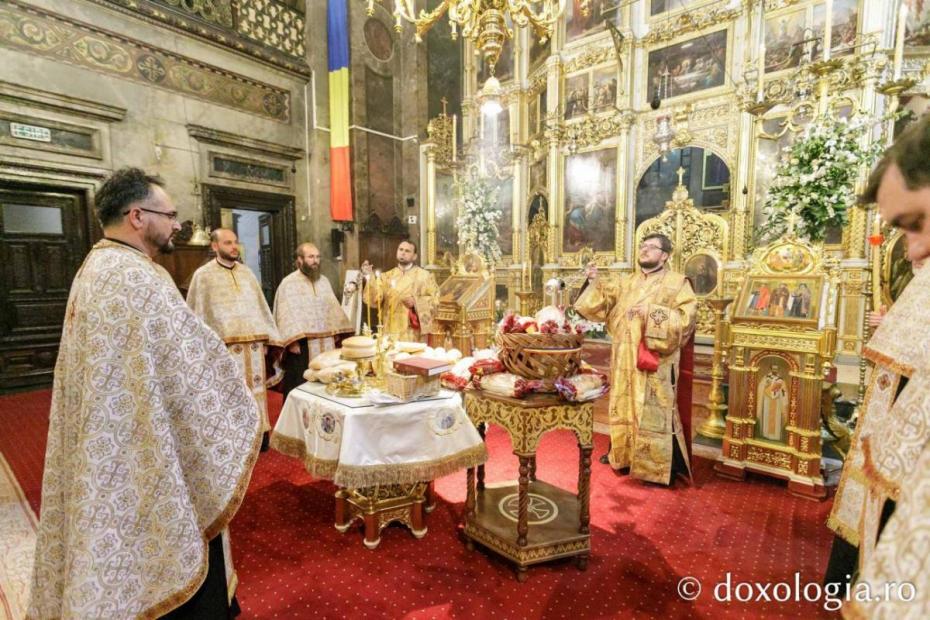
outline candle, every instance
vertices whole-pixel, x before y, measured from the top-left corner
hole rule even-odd
[[[823,56],[823,60],[829,60],[831,51],[832,39],[832,28],[833,6],[833,0],[826,0],[826,10],[824,28],[824,41],[823,45],[824,49]]]
[[[452,117],[452,161],[455,162],[457,158],[457,115],[454,114]]]
[[[758,74],[757,97],[757,101],[762,101],[764,98],[764,82],[763,80],[765,68],[765,59],[766,49],[764,45],[762,45],[758,57]]]
[[[896,41],[894,55],[894,81],[901,78],[903,62],[903,53],[908,7],[903,1],[900,8],[896,36]]]

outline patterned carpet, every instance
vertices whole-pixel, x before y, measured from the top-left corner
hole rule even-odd
[[[592,478],[592,556],[586,573],[567,561],[531,568],[527,583],[517,584],[509,565],[484,551],[467,552],[456,531],[464,506],[464,472],[437,481],[440,504],[428,518],[429,534],[419,541],[401,527],[384,530],[381,545],[372,552],[363,547],[359,530],[339,534],[333,526],[333,485],[311,479],[297,461],[271,451],[261,456],[244,503],[232,524],[232,543],[239,579],[243,618],[602,618],[606,617],[683,618],[831,617],[819,602],[737,602],[735,586],[741,582],[788,583],[820,583],[832,539],[824,523],[831,505],[792,497],[781,482],[755,477],[743,484],[714,477],[711,460],[695,458],[695,486],[679,483],[672,491],[614,475],[607,467],[595,463]],[[49,401],[49,391],[0,396],[0,446],[31,505],[38,505]],[[573,436],[564,431],[546,435],[539,451],[539,478],[565,488],[574,488],[577,474],[577,450]],[[515,480],[517,464],[504,431],[490,429],[488,481]],[[687,575],[701,581],[704,589],[694,602],[684,601],[677,593],[678,583]],[[729,572],[731,603],[715,602],[713,592],[724,595]],[[269,408],[274,421],[281,406],[280,396],[273,393]],[[605,451],[606,438],[598,435],[595,456]]]

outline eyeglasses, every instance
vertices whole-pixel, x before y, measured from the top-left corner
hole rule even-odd
[[[159,215],[166,217],[172,221],[177,221],[178,213],[177,211],[165,212],[143,208],[144,207],[135,207],[142,211]],[[123,216],[124,215],[128,214],[132,209],[123,212]]]
[[[664,251],[661,246],[652,244],[644,243],[639,246],[639,250],[641,251],[646,250],[657,250]]]

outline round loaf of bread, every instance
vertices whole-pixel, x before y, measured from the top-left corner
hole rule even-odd
[[[342,357],[345,359],[361,359],[375,356],[376,347],[374,339],[366,336],[355,336],[345,339],[342,343]]]

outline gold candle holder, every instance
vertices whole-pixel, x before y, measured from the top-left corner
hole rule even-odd
[[[703,436],[714,439],[723,439],[726,429],[725,414],[727,407],[723,400],[722,384],[724,377],[723,363],[725,340],[723,316],[729,304],[733,302],[733,298],[725,298],[721,296],[711,297],[706,300],[713,310],[715,322],[714,348],[711,377],[711,388],[708,407],[709,416],[699,428],[698,433]]]
[[[877,85],[876,90],[883,95],[893,97],[898,97],[905,92],[917,84],[917,80],[905,77],[894,80],[890,80]]]

